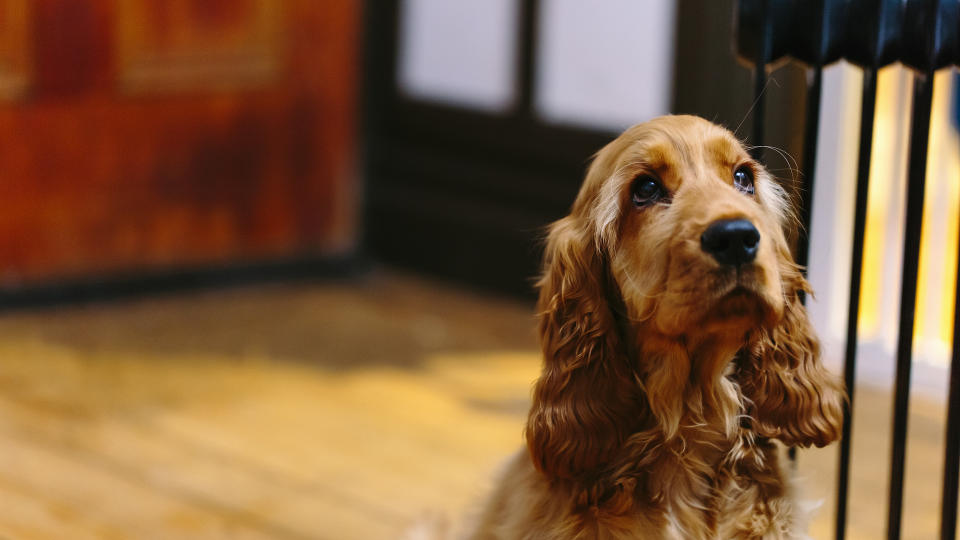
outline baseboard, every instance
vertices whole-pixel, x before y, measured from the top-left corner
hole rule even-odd
[[[372,265],[365,254],[351,253],[332,256],[308,256],[219,265],[185,267],[73,279],[44,283],[0,288],[0,312],[19,309],[107,301],[204,289],[213,289],[281,281],[343,278],[362,274]]]

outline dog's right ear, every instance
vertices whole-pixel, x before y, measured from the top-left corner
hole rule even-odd
[[[569,216],[551,225],[546,245],[543,274],[538,284],[540,292],[538,306],[540,338],[544,357],[542,374],[536,384],[526,430],[528,449],[536,467],[550,477],[572,479],[588,476],[609,460],[611,451],[619,447],[636,422],[637,397],[633,373],[623,352],[616,321],[607,300],[606,273],[593,230],[574,216]]]

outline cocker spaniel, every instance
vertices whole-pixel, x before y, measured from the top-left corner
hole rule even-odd
[[[810,288],[791,256],[785,231],[797,226],[785,192],[729,131],[695,116],[666,116],[632,127],[596,155],[569,215],[550,226],[539,290],[539,326],[544,360],[526,427],[527,450],[512,459],[471,537],[477,539],[689,539],[792,538],[802,535],[803,516],[777,458],[785,445],[823,446],[839,438],[845,394],[842,383],[819,363],[817,339],[798,296]]]

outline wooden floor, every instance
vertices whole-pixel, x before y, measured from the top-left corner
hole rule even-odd
[[[539,366],[530,307],[393,275],[375,275],[356,282],[266,286],[152,299],[0,315],[0,539],[156,538],[390,539],[428,510],[457,517],[483,496],[492,473],[519,444],[531,385]],[[888,448],[889,395],[865,388],[858,395],[851,538],[882,537]],[[939,500],[942,406],[918,402],[913,408],[905,538],[935,538]],[[799,468],[812,498],[827,498],[812,531],[814,538],[829,538],[836,448],[800,454]]]

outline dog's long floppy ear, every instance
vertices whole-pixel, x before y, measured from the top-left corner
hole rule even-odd
[[[753,403],[751,414],[755,431],[762,436],[778,439],[788,445],[821,447],[839,438],[843,419],[843,406],[846,396],[842,381],[823,366],[819,358],[819,343],[799,297],[799,291],[809,292],[809,286],[798,271],[791,269],[784,282],[794,284],[789,287],[784,313],[780,324],[764,334],[750,356],[742,359],[740,382],[744,393]]]
[[[544,359],[543,371],[536,385],[526,430],[529,451],[537,468],[551,478],[586,478],[609,458],[609,452],[616,448],[638,419],[635,414],[637,399],[630,387],[636,388],[633,373],[621,348],[621,339],[608,297],[615,293],[609,290],[607,272],[592,228],[576,213],[552,224],[547,241],[544,262],[544,272],[539,282],[539,328]]]

